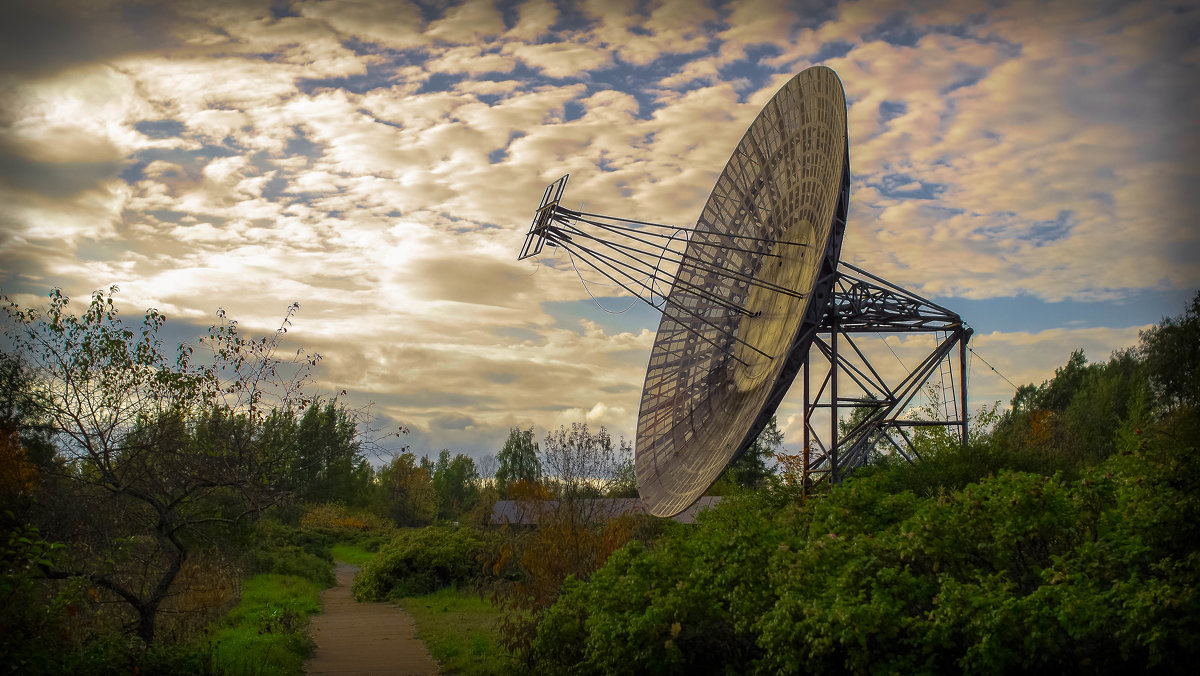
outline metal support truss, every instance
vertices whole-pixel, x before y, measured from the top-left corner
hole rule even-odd
[[[733,316],[753,317],[759,314],[704,285],[687,281],[678,274],[680,269],[689,269],[706,278],[715,278],[796,298],[804,298],[800,292],[762,280],[754,274],[722,265],[706,253],[714,249],[741,252],[767,258],[777,258],[781,255],[770,251],[772,247],[807,247],[804,243],[768,239],[749,235],[715,233],[640,220],[569,209],[561,205],[567,174],[548,186],[532,222],[518,261],[538,255],[547,244],[566,253],[578,273],[579,264],[602,275],[612,286],[621,288],[642,303],[680,319],[680,325],[703,341],[741,363],[728,343],[714,341],[707,333],[711,330],[721,332],[718,321],[671,296],[672,289],[681,291]],[[729,343],[739,344],[769,360],[779,356],[769,354],[731,334]],[[697,232],[710,236],[696,237]]]
[[[911,434],[918,427],[955,427],[956,437],[965,445],[968,435],[966,361],[967,344],[973,332],[956,313],[843,261],[837,273],[833,299],[802,364],[804,426],[802,464],[804,485],[823,480],[839,483],[874,454],[896,454],[910,462],[920,459]],[[931,333],[935,338],[933,349],[914,367],[903,366],[903,373],[897,377],[895,369],[872,361],[859,346],[866,335],[883,334]],[[905,410],[935,374],[954,394],[933,419],[904,418]],[[828,411],[828,434],[821,434],[812,416],[818,411]],[[840,414],[851,411],[844,429]]]

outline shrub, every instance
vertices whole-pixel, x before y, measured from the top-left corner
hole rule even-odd
[[[480,562],[488,546],[482,534],[472,529],[433,526],[428,528],[403,530],[387,544],[380,548],[377,556],[371,561],[367,562],[356,576],[352,589],[355,598],[361,601],[374,601],[429,593],[444,587],[470,584],[480,580],[484,569]]]
[[[1193,411],[1145,431],[1130,426],[1116,443],[1117,452],[1094,467],[1081,468],[1077,479],[1008,470],[925,496],[909,491],[903,469],[887,469],[855,478],[802,506],[761,495],[736,498],[702,514],[695,529],[671,532],[653,549],[634,543],[617,552],[586,582],[569,580],[555,604],[541,616],[530,652],[533,671],[549,673],[749,673],[1136,671],[1184,672],[1200,655],[1193,637],[1200,634],[1200,478],[1200,457],[1194,452],[1200,426]],[[952,485],[975,460],[947,460]]]
[[[280,547],[275,547],[256,551],[253,556],[250,572],[297,576],[314,582],[324,587],[332,587],[336,582],[331,568],[332,560],[316,556],[301,547],[290,545]]]
[[[329,548],[332,536],[325,533],[294,528],[276,521],[263,519],[257,523],[251,535],[251,544],[245,556],[247,573],[268,573],[299,576],[325,587],[335,584],[332,568],[333,558]]]
[[[754,627],[757,616],[768,607],[770,590],[762,575],[772,552],[795,527],[793,509],[786,506],[793,493],[787,488],[728,497],[716,507],[700,514],[695,528],[670,528],[652,548],[635,540],[613,554],[588,582],[569,579],[556,603],[541,615],[527,658],[535,672],[595,674],[618,673],[705,673],[747,666],[759,654]]]
[[[389,530],[394,527],[390,521],[365,510],[350,510],[338,503],[323,503],[310,506],[300,520],[301,528],[307,531],[322,531],[342,538],[368,532]]]

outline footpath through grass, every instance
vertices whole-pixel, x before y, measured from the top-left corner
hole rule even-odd
[[[470,675],[504,674],[512,671],[512,660],[499,644],[498,620],[501,612],[488,601],[480,598],[477,592],[444,588],[430,594],[398,599],[397,604],[414,617],[418,636],[426,645],[444,673]]]
[[[260,574],[245,581],[240,603],[221,621],[223,626],[212,635],[212,667],[216,673],[261,676],[303,674],[303,662],[311,655],[313,644],[307,630],[310,615],[321,612],[321,586],[309,580],[292,575]]]
[[[459,590],[447,587],[426,595],[405,597],[396,600],[397,605],[414,618],[418,637],[426,646],[444,673],[468,676],[504,674],[513,671],[511,658],[499,644],[498,622],[501,612],[488,601],[480,598],[477,592]],[[359,544],[342,543],[331,546],[331,553],[336,561],[362,566],[376,558],[378,552],[370,551]]]
[[[342,543],[331,546],[330,551],[335,561],[361,566],[375,557],[377,552],[369,551],[359,544]]]

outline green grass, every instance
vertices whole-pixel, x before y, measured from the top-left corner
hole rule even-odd
[[[497,623],[502,612],[475,592],[445,588],[427,595],[401,598],[396,603],[414,617],[418,636],[426,645],[444,673],[468,675],[505,673],[511,671],[511,659],[498,642],[499,633]]]
[[[241,601],[222,621],[221,626],[212,636],[212,664],[215,672],[220,674],[264,676],[303,674],[303,662],[311,655],[313,645],[307,631],[310,615],[321,612],[321,586],[304,578],[289,575],[261,574],[248,579],[244,585]]]
[[[361,565],[372,559],[376,556],[376,552],[371,552],[357,544],[351,544],[344,543],[333,545],[330,549],[335,561],[347,563],[354,565]]]

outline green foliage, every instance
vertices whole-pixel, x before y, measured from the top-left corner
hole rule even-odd
[[[538,456],[538,444],[533,441],[533,432],[532,427],[524,431],[515,427],[510,430],[509,435],[502,449],[497,455],[498,468],[495,475],[495,483],[502,496],[507,496],[508,489],[514,482],[523,481],[536,483],[540,480],[542,471]]]
[[[1180,316],[1163,319],[1159,325],[1148,330],[1140,335],[1139,353],[1145,363],[1154,393],[1169,408],[1183,405],[1200,406],[1200,291],[1198,291]]]
[[[223,619],[223,626],[213,634],[211,658],[214,672],[226,674],[267,675],[290,675],[303,673],[303,662],[312,654],[313,644],[306,632],[310,615],[321,612],[320,592],[321,586],[304,578],[288,575],[263,574],[253,577],[246,581],[240,603]]]
[[[1100,667],[1183,669],[1199,655],[1191,638],[1200,627],[1199,560],[1195,546],[1200,505],[1194,447],[1173,446],[1160,436],[1127,455],[1116,455],[1075,480],[1009,470],[923,499],[909,491],[892,492],[899,467],[852,479],[839,489],[801,506],[760,493],[731,499],[703,515],[696,529],[673,534],[651,550],[635,543],[616,553],[587,583],[568,582],[556,604],[542,618],[531,650],[536,671],[609,674],[616,669],[647,673],[900,671],[904,672],[1076,670]]]
[[[500,611],[477,593],[460,589],[444,588],[427,595],[401,598],[396,602],[414,618],[418,636],[445,673],[487,676],[511,672],[514,665],[500,645],[497,624]]]
[[[468,456],[459,453],[452,458],[449,450],[442,450],[433,468],[432,481],[437,503],[438,517],[442,519],[455,520],[467,513],[475,506],[479,498],[479,476],[474,461]]]
[[[389,463],[378,470],[376,475],[378,486],[377,501],[374,508],[377,512],[391,519],[397,526],[414,527],[427,525],[436,520],[438,505],[430,469],[419,464],[414,453],[406,452],[394,457]]]
[[[260,519],[249,531],[246,540],[245,570],[248,574],[268,573],[301,577],[324,587],[332,586],[335,582],[331,568],[333,560],[330,550],[331,536],[321,532],[293,527],[271,519]]]
[[[60,642],[45,639],[62,631],[66,621],[64,609],[73,599],[70,592],[57,594],[46,603],[47,592],[38,583],[40,567],[51,566],[63,545],[46,541],[37,529],[16,519],[10,510],[0,516],[0,638],[0,652],[14,669],[29,673],[39,671],[39,664],[56,664],[55,654],[63,648]]]
[[[355,578],[352,588],[353,597],[361,601],[377,601],[405,596],[426,594],[447,586],[468,586],[481,580],[484,571],[481,559],[490,546],[479,531],[464,527],[433,526],[427,528],[402,530],[392,541],[380,548],[378,554],[364,565]]]
[[[361,453],[355,416],[332,400],[324,403],[315,400],[295,422],[292,438],[295,446],[289,469],[290,485],[297,499],[306,502],[328,502],[339,501],[346,504],[364,504],[372,478],[371,468]]]
[[[696,529],[674,529],[651,548],[635,541],[613,554],[588,582],[568,580],[557,602],[543,615],[528,654],[535,670],[550,673],[706,673],[747,663],[746,654],[756,650],[751,626],[755,612],[765,606],[761,572],[784,535],[785,524],[774,523],[769,517],[784,506],[783,492],[759,491],[726,499],[718,509],[703,512]]]
[[[248,556],[247,571],[255,573],[267,573],[293,576],[303,578],[323,587],[334,586],[335,580],[331,569],[332,557],[327,547],[324,551],[324,556],[314,554],[310,549],[295,545],[273,545],[275,546],[257,548]]]
[[[615,553],[588,578],[568,579],[547,611],[532,617],[537,633],[522,656],[539,673],[722,673],[1191,672],[1200,656],[1200,512],[1200,409],[1177,398],[1155,397],[1147,384],[1154,372],[1133,352],[1119,353],[1105,364],[1088,364],[1080,351],[1047,384],[1022,389],[992,434],[980,433],[967,448],[932,437],[918,441],[931,451],[917,465],[887,462],[862,470],[844,484],[801,502],[790,488],[776,486],[731,498],[701,515],[696,527],[669,531],[651,546],[635,541]]]

